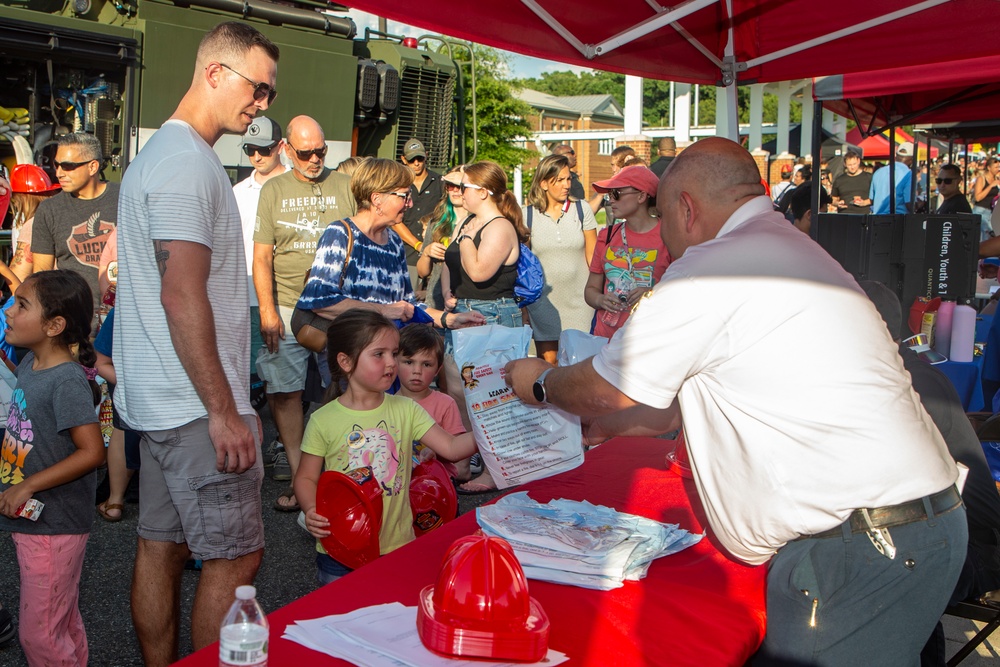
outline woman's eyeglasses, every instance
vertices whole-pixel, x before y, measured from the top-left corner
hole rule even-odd
[[[943,184],[947,184],[949,185],[953,183],[956,179],[952,178],[935,178],[935,183],[939,185]]]
[[[288,141],[288,145],[293,149],[299,160],[306,162],[310,161],[313,155],[320,159],[324,159],[328,151],[328,146],[324,145],[323,147],[314,149],[302,150],[297,149]]]
[[[254,153],[258,153],[264,157],[270,157],[274,149],[278,146],[278,141],[270,146],[258,146],[246,144],[243,145],[243,152],[249,157],[253,157]]]
[[[616,188],[608,191],[609,196],[612,200],[616,201],[620,200],[622,195],[627,194],[637,193],[638,191],[634,189],[626,189]]]
[[[229,66],[220,62],[221,66],[231,71],[244,79],[253,86],[253,100],[260,101],[266,98],[268,105],[272,104],[277,94],[277,90],[266,83],[260,82],[256,82]]]
[[[495,194],[491,191],[481,186],[469,183],[461,183],[459,187],[462,194],[465,194],[466,189],[481,190],[485,190],[491,197]]]
[[[451,191],[454,190],[461,191],[461,184],[453,183],[448,181],[444,181],[444,186],[447,191]]]
[[[404,192],[398,192],[396,191],[385,193],[388,194],[394,195],[404,200],[404,204],[408,202],[411,198],[411,190],[408,190]]]

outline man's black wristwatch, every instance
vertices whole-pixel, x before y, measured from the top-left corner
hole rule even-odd
[[[532,386],[533,397],[540,403],[547,403],[547,398],[545,386],[545,380],[547,375],[553,370],[553,368],[548,368],[540,374]]]

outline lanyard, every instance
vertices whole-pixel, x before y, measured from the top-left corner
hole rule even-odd
[[[634,257],[628,245],[626,234],[626,229],[627,223],[623,222],[620,229],[621,238],[628,267],[628,275],[634,284],[633,267]]]

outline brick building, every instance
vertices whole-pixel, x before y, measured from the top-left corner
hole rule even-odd
[[[589,185],[594,181],[610,178],[611,173],[609,157],[616,144],[614,138],[598,139],[585,138],[587,131],[604,130],[616,130],[620,134],[624,128],[624,111],[612,95],[556,96],[528,89],[523,89],[514,94],[532,107],[533,112],[527,119],[533,131],[544,136],[535,147],[543,156],[549,154],[551,148],[560,143],[567,143],[574,148],[578,162],[576,170],[587,189],[589,198],[594,194]],[[534,169],[536,160],[522,166],[525,170]]]

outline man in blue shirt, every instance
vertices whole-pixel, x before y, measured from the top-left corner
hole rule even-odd
[[[913,159],[914,148],[912,142],[904,142],[896,148],[895,181],[895,214],[905,214],[909,212],[907,205],[910,201],[911,180],[912,176],[910,169]],[[886,165],[873,174],[870,190],[870,197],[873,214],[889,214],[893,212],[890,208],[890,166]]]

